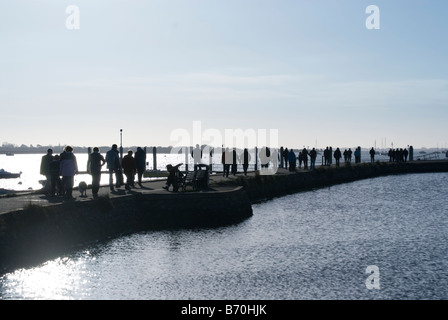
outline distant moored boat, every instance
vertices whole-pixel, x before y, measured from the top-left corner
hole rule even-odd
[[[0,169],[0,179],[18,178],[20,177],[22,172],[18,173],[13,173],[3,170],[5,169]]]

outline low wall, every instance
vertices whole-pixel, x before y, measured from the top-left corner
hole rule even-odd
[[[29,206],[24,209],[0,215],[0,272],[19,267],[44,261],[50,257],[56,256],[85,244],[144,230],[153,230],[175,228],[191,228],[220,226],[236,223],[252,215],[251,205],[242,187],[238,187],[231,191],[196,193],[191,192],[183,193],[149,194],[127,195],[120,197],[101,197],[94,201],[72,202],[61,205],[43,206]]]
[[[382,176],[400,174],[437,172],[448,172],[448,161],[415,161],[404,163],[391,163],[385,162],[365,163],[354,165],[347,165],[343,164],[339,167],[328,167],[318,166],[316,170],[301,172],[294,174],[256,175],[253,179],[239,178],[233,183],[243,186],[251,202],[255,202],[302,191],[317,188],[364,179],[372,178]]]

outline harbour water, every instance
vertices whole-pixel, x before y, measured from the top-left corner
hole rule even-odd
[[[95,244],[34,267],[19,269],[0,277],[0,298],[5,299],[137,299],[154,300],[177,299],[216,299],[220,300],[259,299],[277,300],[328,299],[448,299],[448,206],[446,199],[448,188],[448,173],[427,173],[380,177],[294,194],[254,204],[252,217],[236,225],[212,229],[176,230],[143,232]],[[372,275],[365,269],[376,266],[374,287],[369,289],[367,279]]]

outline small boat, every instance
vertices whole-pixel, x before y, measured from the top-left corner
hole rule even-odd
[[[16,178],[20,178],[22,172],[18,173],[13,173],[3,170],[5,169],[0,169],[0,179],[5,179]]]

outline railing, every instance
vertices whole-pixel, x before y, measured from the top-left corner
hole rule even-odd
[[[438,160],[440,152],[436,151],[431,153],[423,154],[417,156],[417,160]]]

